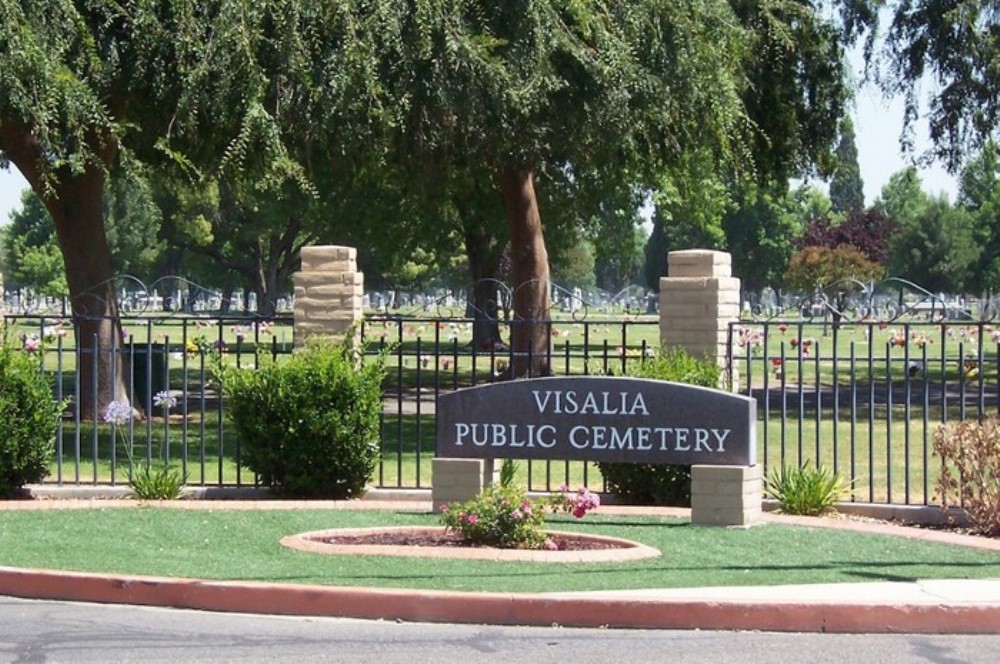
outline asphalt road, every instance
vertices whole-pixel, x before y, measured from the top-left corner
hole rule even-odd
[[[414,664],[420,662],[557,662],[568,664],[620,662],[867,662],[991,663],[1000,662],[1000,636],[857,635],[571,629],[432,624],[226,614],[167,609],[28,600],[0,597],[0,663],[74,662],[268,662],[369,662]]]

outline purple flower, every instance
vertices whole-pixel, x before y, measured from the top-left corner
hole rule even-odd
[[[108,404],[103,417],[104,421],[109,423],[113,423],[117,425],[122,425],[131,420],[133,412],[131,405],[126,401],[115,400]]]

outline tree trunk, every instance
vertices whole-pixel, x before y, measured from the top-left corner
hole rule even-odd
[[[468,258],[472,288],[470,308],[473,321],[473,330],[472,344],[475,349],[484,350],[502,347],[502,342],[498,321],[500,308],[498,300],[498,288],[501,284],[497,278],[499,266],[502,255],[502,245],[496,238],[485,232],[482,227],[463,215],[464,237],[466,254]]]
[[[102,209],[105,175],[99,166],[89,163],[81,174],[59,171],[51,184],[54,194],[46,195],[47,188],[40,167],[46,157],[28,128],[15,122],[0,123],[0,147],[21,172],[42,201],[52,218],[64,260],[77,343],[80,353],[77,377],[80,388],[80,400],[77,406],[81,418],[97,420],[101,416],[108,404],[115,400],[129,402],[122,354],[117,352],[121,347],[121,329]],[[113,162],[116,149],[112,144],[98,147],[100,160],[107,165]]]
[[[550,290],[549,267],[540,216],[533,184],[533,172],[529,169],[501,169],[496,176],[503,200],[510,236],[513,297],[513,318],[511,322],[511,338],[512,362],[508,372],[510,378],[536,377],[550,375]]]
[[[98,419],[111,401],[130,401],[125,380],[123,355],[116,352],[121,348],[120,325],[110,257],[101,208],[104,185],[104,175],[97,167],[91,167],[83,174],[61,182],[57,192],[59,198],[47,197],[44,202],[54,221],[60,246],[64,259],[78,346],[81,350],[78,375],[80,382],[80,416],[85,419]]]

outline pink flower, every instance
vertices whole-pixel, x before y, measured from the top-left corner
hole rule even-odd
[[[587,510],[580,505],[578,505],[572,509],[572,515],[576,518],[583,518],[586,514]]]
[[[470,525],[475,525],[478,521],[478,516],[474,514],[470,514],[465,516],[465,521]]]
[[[554,550],[558,550],[558,545],[554,541],[550,539],[546,539],[543,546],[544,549],[552,551]]]

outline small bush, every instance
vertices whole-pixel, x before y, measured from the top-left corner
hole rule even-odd
[[[63,406],[53,398],[52,391],[45,378],[40,372],[40,360],[38,356],[12,348],[0,334],[0,497],[12,497],[26,484],[42,481],[48,471],[48,465],[54,453],[54,439]]]
[[[796,515],[817,516],[834,510],[834,505],[847,495],[849,487],[838,474],[832,473],[822,466],[815,467],[807,464],[797,468],[789,469],[784,467],[774,470],[765,481],[764,494],[768,497],[778,501],[782,512]]]
[[[562,491],[547,498],[529,499],[522,489],[510,485],[496,484],[485,488],[475,499],[445,507],[440,517],[447,530],[460,534],[465,542],[474,546],[486,546],[502,548],[536,549],[554,546],[542,529],[547,512],[567,511],[579,519],[600,505],[599,497],[583,487],[571,495],[567,495],[568,487],[563,486]]]
[[[384,373],[384,357],[360,364],[348,334],[348,341],[341,344],[314,342],[282,364],[264,360],[256,370],[219,366],[217,370],[227,401],[227,413],[239,436],[245,465],[259,476],[261,482],[286,495],[340,499],[358,496],[372,476],[379,459],[381,384]]]
[[[546,540],[542,527],[544,523],[544,511],[527,499],[523,490],[512,486],[490,485],[473,500],[448,506],[442,513],[441,520],[448,530],[460,534],[465,541],[475,546],[489,546],[501,548],[516,548],[531,549],[540,548]]]
[[[605,480],[608,491],[630,503],[681,506],[690,506],[691,480],[691,465],[669,464],[640,464],[597,462],[598,466]],[[671,348],[660,352],[656,356],[630,362],[627,366],[626,374],[632,377],[661,380],[707,387],[716,388],[720,385],[721,370],[714,361],[697,358],[678,348]]]
[[[1000,420],[991,418],[981,422],[961,422],[944,425],[934,433],[934,451],[941,457],[942,463],[938,484],[943,508],[962,507],[968,516],[970,525],[975,532],[992,537],[1000,536]]]

